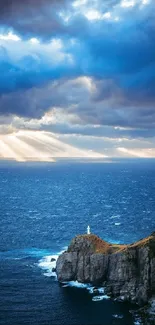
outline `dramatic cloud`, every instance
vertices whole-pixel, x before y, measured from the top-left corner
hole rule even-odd
[[[87,0],[84,1],[62,0],[1,0],[0,5],[0,17],[2,29],[6,31],[10,29],[10,27],[25,38],[34,35],[44,39],[48,39],[52,36],[57,34],[61,34],[78,35],[82,27],[85,27],[82,32],[86,32],[88,28],[88,20],[93,20],[99,17],[107,18],[107,11],[112,8],[120,2],[117,0],[105,0],[103,4],[101,1]]]
[[[81,135],[84,143],[84,137],[96,137],[106,141],[102,138],[122,139],[139,139],[145,143],[144,139],[154,139],[155,133],[155,17],[155,4],[153,0],[108,0],[104,1],[98,0],[79,0],[75,1],[63,0],[4,0],[0,4],[0,133],[10,133],[15,130],[22,129],[36,130],[52,132],[62,137],[67,135],[75,141],[74,134]],[[118,141],[116,154],[132,155],[132,148],[120,146]],[[153,148],[153,140],[146,143],[149,149]],[[142,148],[138,143],[136,148]]]
[[[86,125],[95,125],[95,131],[97,136],[102,130],[96,126],[109,126],[135,129],[131,134],[138,135],[146,135],[150,136],[154,134],[155,124],[155,112],[153,102],[146,102],[145,98],[145,94],[142,93],[138,101],[136,97],[130,98],[128,92],[124,92],[111,80],[99,80],[84,76],[72,79],[55,81],[41,88],[34,88],[22,91],[8,93],[3,95],[0,102],[1,104],[0,109],[3,114],[7,113],[16,115],[27,118],[26,128],[32,128],[32,118],[34,119],[33,126],[35,128],[41,126],[45,129],[51,129],[53,131],[68,133],[66,129],[69,129],[69,133],[75,130],[78,123],[80,126],[81,133],[85,134],[86,130]],[[45,119],[46,110],[48,113]],[[17,104],[12,106],[12,103],[16,103]],[[103,127],[102,132],[104,132]]]
[[[24,0],[23,1],[19,0],[2,0],[0,3],[0,15],[1,25],[4,30],[6,30],[10,28],[14,29],[17,33],[21,34],[25,37],[35,34],[41,34],[44,38],[46,34],[49,35],[51,29],[55,31],[61,29],[60,17],[59,17],[58,13],[62,6],[66,6],[67,1],[63,0]]]

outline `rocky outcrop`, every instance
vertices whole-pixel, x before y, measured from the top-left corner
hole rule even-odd
[[[131,245],[116,245],[105,242],[95,235],[85,235],[77,236],[73,239],[66,252],[60,255],[57,261],[56,268],[57,277],[60,282],[76,280],[83,283],[90,283],[97,286],[104,286],[107,294],[113,297],[126,301],[135,302],[141,305],[145,304],[155,293],[155,232],[152,235]]]

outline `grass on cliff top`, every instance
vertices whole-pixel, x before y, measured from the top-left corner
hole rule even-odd
[[[119,252],[124,251],[129,248],[144,247],[148,246],[150,249],[154,257],[155,255],[155,233],[154,233],[149,236],[134,243],[126,245],[120,244],[112,244],[107,242],[103,240],[97,236],[93,234],[87,235],[87,234],[76,236],[79,238],[84,238],[91,241],[93,243],[95,252],[98,253],[107,254],[111,254]]]
[[[132,244],[128,245],[128,247],[149,247],[150,251],[152,257],[155,257],[155,232],[153,233],[149,236],[136,242]]]
[[[113,244],[107,242],[103,240],[97,236],[93,234],[88,235],[86,234],[84,235],[80,235],[76,237],[80,238],[84,238],[91,241],[93,243],[95,252],[98,253],[107,254],[111,254],[122,250],[126,248],[127,245],[123,245]]]

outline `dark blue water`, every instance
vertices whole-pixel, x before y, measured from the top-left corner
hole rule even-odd
[[[130,243],[148,235],[155,230],[155,220],[154,216],[155,206],[155,166],[154,161],[129,162],[100,164],[83,163],[79,164],[73,163],[39,164],[0,164],[0,171],[0,309],[0,325],[15,325],[32,324],[36,325],[65,324],[100,324],[104,325],[117,324],[123,325],[134,324],[130,311],[131,306],[105,299],[99,302],[93,302],[90,293],[85,289],[70,287],[64,288],[60,286],[54,277],[50,277],[51,273],[50,265],[48,256],[55,255],[65,248],[76,234],[84,233],[88,224],[90,224],[92,232],[106,240],[121,243]],[[120,318],[113,317],[117,314]]]

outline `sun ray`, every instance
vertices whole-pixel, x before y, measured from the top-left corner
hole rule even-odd
[[[0,154],[3,158],[10,159],[14,159],[18,161],[30,161],[28,160],[35,161],[53,161],[57,158],[103,158],[103,155],[90,150],[86,150],[77,148],[69,144],[63,142],[56,138],[52,133],[41,131],[26,131],[21,130],[10,134],[1,136],[0,147]]]
[[[11,135],[7,137],[9,138],[11,143],[14,148],[18,148],[16,150],[20,152],[21,156],[26,160],[30,160],[28,159],[34,160],[45,161],[50,160],[52,161],[47,153],[43,153],[38,150],[34,149],[36,148],[28,144],[20,139],[19,139],[17,135]]]
[[[11,148],[11,143],[10,145],[6,143],[5,142],[5,138],[4,140],[0,139],[0,153],[3,158],[8,159],[14,159],[18,161],[25,161],[25,160],[22,156],[17,153]]]
[[[155,157],[155,149],[153,148],[148,148],[140,149],[142,148],[129,149],[122,147],[117,148],[118,151],[126,155],[126,156],[130,156],[140,158],[151,158]]]

